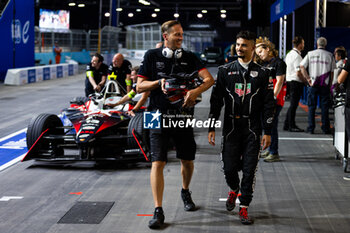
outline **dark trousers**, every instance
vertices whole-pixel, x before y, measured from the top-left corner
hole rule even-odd
[[[308,118],[308,122],[309,126],[308,126],[307,130],[313,132],[315,128],[315,112],[317,105],[317,97],[319,96],[320,101],[321,113],[322,123],[322,127],[321,127],[324,132],[328,132],[330,129],[329,111],[330,101],[330,90],[328,86],[324,87],[318,86],[313,86],[308,88],[308,112],[309,110]]]
[[[255,181],[255,173],[256,173],[259,156],[260,146],[260,135],[250,130],[249,128],[247,119],[235,120],[235,130],[229,134],[224,139],[222,154],[223,168],[226,181],[228,185],[232,190],[236,191],[240,190],[241,192],[240,201],[241,205],[248,206],[252,200]],[[242,170],[243,176],[242,176],[241,185],[238,171]]]
[[[283,107],[279,105],[276,105],[275,112],[274,116],[272,129],[271,136],[271,144],[269,148],[269,152],[274,155],[278,154],[278,127],[279,115]]]
[[[350,139],[350,107],[345,107],[345,128],[348,139],[349,141]]]
[[[296,127],[295,119],[297,107],[298,107],[301,96],[302,96],[304,84],[296,81],[291,81],[290,83],[289,81],[290,100],[290,105],[287,112],[286,118],[284,124],[284,128],[287,129]]]
[[[95,93],[95,92],[91,84],[92,83],[90,83],[88,78],[86,78],[85,81],[85,96],[87,97],[91,94]]]

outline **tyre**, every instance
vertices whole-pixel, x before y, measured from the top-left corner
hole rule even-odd
[[[133,136],[127,140],[128,146],[128,147],[133,148],[139,148],[139,146],[136,140],[133,135],[133,131],[134,129],[136,134],[141,140],[142,146],[145,153],[149,152],[149,131],[144,129],[143,126],[143,113],[137,113],[129,122],[127,133],[128,136]]]
[[[28,126],[26,136],[27,148],[30,149],[34,144],[43,132],[48,129],[46,135],[64,135],[64,128],[57,128],[63,126],[62,122],[57,115],[49,114],[40,114],[39,116],[32,118]],[[57,145],[63,143],[63,140],[50,140],[42,139],[37,142],[37,145],[33,149],[32,153],[37,155],[41,151],[47,150],[48,152],[53,151],[54,155],[59,156],[63,155],[63,148],[56,147]]]

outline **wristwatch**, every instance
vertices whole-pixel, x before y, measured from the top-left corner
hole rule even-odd
[[[158,85],[161,86],[161,79],[158,80]]]

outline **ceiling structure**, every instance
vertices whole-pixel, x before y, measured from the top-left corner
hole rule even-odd
[[[115,0],[115,12],[118,7],[123,9],[116,13],[120,14],[115,21],[119,26],[123,28],[128,25],[147,23],[151,23],[155,22],[161,24],[167,20],[176,19],[180,21],[185,31],[203,30],[210,31],[214,31],[217,36],[215,40],[220,43],[234,37],[240,29],[247,29],[257,31],[258,26],[263,30],[267,30],[270,25],[270,6],[276,0],[220,0],[216,1],[210,0],[147,0],[152,4],[148,5],[143,5],[137,0]],[[39,9],[70,10],[70,29],[82,29],[87,31],[91,29],[99,29],[99,20],[101,17],[101,28],[111,24],[111,17],[106,17],[105,14],[111,12],[111,0],[36,0],[35,16],[37,25],[39,20]],[[252,10],[251,12],[252,18],[248,20],[248,2],[251,2]],[[100,2],[102,7],[101,16],[99,19]],[[173,15],[176,13],[180,14],[178,18]],[[75,6],[69,6],[69,3],[75,3]],[[84,7],[78,7],[78,4],[84,4]],[[199,13],[203,16],[201,18],[197,17]],[[201,12],[206,9],[206,13]],[[131,12],[132,17],[128,17]],[[151,16],[156,13],[156,17]],[[227,12],[220,12],[224,10]]]
[[[119,3],[123,11],[117,12],[119,15],[118,22],[118,26],[154,22],[162,23],[167,20],[175,19],[174,14],[179,13],[178,19],[186,29],[192,24],[209,24],[213,28],[223,24],[227,21],[239,21],[243,24],[248,21],[248,0],[221,0],[217,1],[207,0],[181,0],[177,1],[165,0],[148,0],[151,5],[143,5],[137,0],[116,0],[116,9]],[[111,0],[36,0],[36,13],[39,8],[50,9],[63,9],[70,10],[71,14],[71,28],[82,29],[94,29],[98,27],[99,17],[99,11],[100,1],[102,1],[102,13],[101,20],[102,27],[109,24],[109,17],[105,17],[105,13],[110,12]],[[266,1],[260,0],[252,0],[253,11],[259,8],[259,12],[268,12],[271,0]],[[68,3],[76,3],[76,6],[69,6]],[[77,7],[82,3],[86,5],[83,7]],[[261,9],[261,4],[265,5],[265,9]],[[202,18],[198,18],[198,14],[202,14]],[[157,7],[160,11],[154,11]],[[227,10],[223,14],[221,10]],[[152,17],[152,14],[156,14],[156,17]],[[206,9],[207,13],[201,11]],[[38,12],[35,16],[38,17]],[[220,15],[225,14],[224,17]],[[130,13],[133,15],[131,18]]]

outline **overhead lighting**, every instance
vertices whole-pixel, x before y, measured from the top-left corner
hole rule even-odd
[[[85,7],[85,4],[78,4],[78,7]]]
[[[209,11],[205,10],[200,11],[203,13],[207,13]]]
[[[128,17],[133,17],[135,15],[132,13],[128,13]]]
[[[150,15],[154,18],[158,16],[157,15],[156,13],[152,13],[152,15]]]
[[[198,13],[197,16],[198,18],[202,18],[204,16],[200,13]]]
[[[219,11],[222,13],[225,14],[226,12],[227,11],[223,9]]]
[[[141,9],[136,9],[136,12],[141,12]]]
[[[67,4],[70,6],[75,6],[77,4],[73,2],[72,2]]]
[[[117,8],[116,11],[118,12],[120,12],[124,9],[120,8]]]
[[[144,5],[150,5],[151,3],[145,0],[139,0],[138,2]]]
[[[221,18],[226,18],[226,14],[221,14]]]
[[[155,8],[154,11],[156,12],[160,12],[160,9],[159,8]]]
[[[178,13],[174,13],[174,17],[177,18],[179,17],[179,14]]]
[[[192,28],[197,28],[200,29],[198,28],[202,29],[206,28],[210,28],[210,25],[208,24],[190,24],[189,27]]]
[[[110,13],[108,12],[107,12],[103,15],[106,17],[110,17]]]

